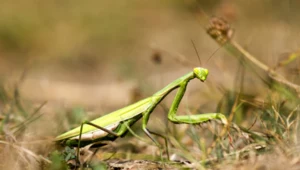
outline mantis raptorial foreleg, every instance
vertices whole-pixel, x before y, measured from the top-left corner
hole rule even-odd
[[[226,125],[227,124],[227,120],[225,116],[223,114],[217,113],[209,113],[194,115],[182,115],[180,116],[176,115],[178,108],[179,105],[183,97],[186,90],[186,87],[188,82],[183,82],[180,86],[172,104],[169,111],[168,115],[168,119],[174,123],[182,124],[186,123],[187,124],[195,124],[204,122],[215,119],[219,119],[223,122],[222,123]]]

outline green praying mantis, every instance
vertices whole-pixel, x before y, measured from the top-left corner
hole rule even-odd
[[[147,123],[150,117],[150,115],[159,103],[173,90],[178,89],[174,101],[173,101],[168,114],[168,119],[175,124],[197,124],[211,120],[218,119],[224,124],[227,125],[227,119],[222,113],[209,113],[193,115],[176,115],[178,107],[185,93],[189,81],[196,78],[203,82],[206,80],[209,72],[207,68],[197,67],[190,72],[169,84],[161,90],[149,97],[141,100],[135,103],[113,112],[105,115],[90,122],[83,122],[80,126],[58,136],[54,139],[59,142],[63,142],[67,145],[72,146],[82,147],[90,144],[108,141],[112,141],[119,137],[123,137],[128,131],[131,131],[130,127],[142,117],[142,128],[146,135],[158,146],[159,146],[158,142],[153,138],[151,134],[162,137],[164,136],[153,132],[147,129]]]

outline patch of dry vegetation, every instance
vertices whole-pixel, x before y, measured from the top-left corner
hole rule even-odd
[[[300,162],[299,150],[300,78],[299,27],[298,2],[268,2],[254,1],[250,3],[243,1],[191,1],[167,1],[159,6],[155,3],[142,4],[137,1],[132,1],[134,5],[123,3],[97,2],[83,3],[79,1],[39,4],[34,1],[15,5],[8,1],[2,3],[0,15],[0,52],[1,56],[0,109],[0,169],[67,169],[66,160],[76,155],[72,148],[61,148],[53,143],[53,137],[76,126],[89,117],[99,117],[99,113],[103,113],[114,110],[130,100],[134,101],[161,89],[163,85],[184,74],[177,67],[195,65],[196,57],[184,57],[190,55],[195,56],[189,37],[193,37],[201,59],[205,58],[207,62],[203,63],[203,67],[209,67],[210,73],[208,81],[201,85],[191,82],[179,112],[186,114],[196,114],[208,112],[218,112],[226,114],[231,126],[227,128],[214,121],[195,126],[187,125],[175,125],[166,121],[169,104],[173,99],[172,94],[158,107],[151,117],[148,128],[168,136],[169,146],[172,161],[166,161],[166,148],[159,149],[145,136],[145,142],[139,140],[130,134],[101,148],[97,153],[93,153],[96,149],[86,150],[82,162],[97,168],[122,168],[135,169],[148,167],[169,169],[182,168],[207,169],[255,169],[259,170],[278,169],[298,169]],[[25,72],[20,78],[15,78],[15,71],[19,72],[29,63],[33,68],[30,76],[43,81],[35,81],[39,86],[34,83],[28,88],[21,88],[29,72]],[[54,82],[57,78],[64,86],[51,86],[52,90],[47,91],[51,98],[44,98],[46,93],[38,92],[41,82]],[[113,89],[107,94],[108,88],[99,88],[98,84],[110,84],[117,81],[119,92]],[[223,19],[213,18],[210,22],[204,12],[221,15],[233,24],[234,28]],[[141,122],[133,126],[134,131],[142,136]],[[118,99],[107,104],[108,109],[99,103],[100,99],[107,102],[109,93],[111,100]],[[122,81],[129,77],[136,80],[134,85]],[[199,29],[199,23],[195,21],[195,15],[199,19],[205,31]],[[68,99],[72,99],[76,105],[66,105]],[[7,82],[11,82],[11,75],[16,82],[7,87]],[[149,64],[151,52],[155,63]],[[64,82],[75,85],[71,88],[66,87]],[[216,54],[208,55],[219,48]],[[163,147],[164,140],[158,139]],[[69,91],[65,95],[59,91]],[[95,92],[94,97],[88,94]],[[178,71],[167,72],[168,69]],[[54,91],[61,94],[55,96]],[[162,72],[167,73],[162,78]],[[163,153],[163,160],[159,155]],[[149,74],[154,75],[149,79]]]

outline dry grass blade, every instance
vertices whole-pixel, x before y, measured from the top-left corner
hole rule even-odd
[[[29,124],[38,119],[44,114],[39,112],[42,108],[47,102],[43,102],[39,107],[35,109],[33,113],[27,117],[24,121],[14,127],[12,127],[13,132],[14,134],[17,133],[23,129]]]
[[[30,150],[25,148],[12,143],[9,143],[5,141],[1,141],[0,139],[0,143],[3,144],[8,145],[19,151],[23,152],[19,154],[22,155],[23,155],[22,153],[26,154],[26,155],[30,156],[35,159],[35,160],[39,162],[42,161],[43,161],[49,164],[51,163],[51,161],[41,156],[36,154]]]

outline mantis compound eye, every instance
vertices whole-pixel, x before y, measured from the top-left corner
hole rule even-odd
[[[208,70],[204,68],[199,67],[195,67],[197,68],[194,68],[194,73],[196,77],[202,81],[205,81],[208,75]]]

